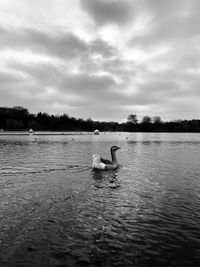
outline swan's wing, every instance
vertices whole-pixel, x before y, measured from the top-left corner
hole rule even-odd
[[[101,162],[105,164],[108,164],[113,165],[113,162],[109,160],[101,158],[100,157]]]

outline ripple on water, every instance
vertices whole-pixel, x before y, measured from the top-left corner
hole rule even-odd
[[[1,230],[1,245],[0,260],[1,266],[126,266],[198,266],[200,262],[199,212],[200,204],[200,190],[198,154],[200,143],[182,142],[165,142],[153,140],[137,141],[135,136],[133,142],[120,141],[121,150],[118,155],[121,163],[125,167],[116,172],[93,172],[90,167],[92,154],[97,151],[105,153],[115,141],[95,142],[78,142],[42,141],[37,143],[23,142],[5,144],[0,142],[2,156],[7,155],[3,159],[0,169]],[[110,188],[112,183],[119,184],[114,188]]]

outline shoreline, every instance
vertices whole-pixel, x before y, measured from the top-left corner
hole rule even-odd
[[[69,136],[74,135],[90,135],[94,133],[90,132],[84,133],[77,132],[79,133],[74,133],[68,132],[70,133],[58,132],[59,133],[53,132],[45,132],[47,133],[41,132],[28,133],[22,132],[0,132],[0,136],[10,136],[8,135],[14,136],[18,135],[23,136],[32,136],[47,135],[68,135],[66,136],[71,135]]]

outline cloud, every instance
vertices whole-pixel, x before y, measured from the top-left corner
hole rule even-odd
[[[17,29],[13,27],[6,28],[0,27],[0,49],[13,49],[24,52],[24,50],[28,50],[33,52],[36,54],[46,55],[50,57],[56,57],[62,60],[81,58],[85,60],[92,55],[98,55],[105,58],[113,56],[116,53],[117,49],[101,39],[102,38],[95,38],[91,41],[87,42],[81,39],[73,33],[64,31],[46,32],[29,28],[21,28]]]
[[[0,27],[0,31],[1,35],[0,36],[0,46],[3,50],[3,48],[8,48],[24,50],[31,50],[37,53],[47,54],[51,56],[61,57],[65,57],[69,58],[79,56],[87,51],[87,44],[82,40],[76,36],[72,33],[68,32],[62,32],[64,31],[59,32],[49,33],[36,30],[28,28],[23,28],[17,29],[13,27],[5,28]]]
[[[98,95],[98,91],[100,94],[104,94],[109,91],[112,87],[117,85],[115,81],[112,77],[105,75],[100,76],[94,75],[90,75],[86,73],[81,74],[69,75],[65,75],[62,83],[62,87],[65,88],[69,88],[73,90],[84,90],[84,94],[88,94],[86,93]]]
[[[187,42],[196,37],[199,36],[200,24],[200,18],[198,12],[200,5],[199,1],[176,0],[176,1],[171,0],[167,1],[152,1],[144,0],[140,2],[142,3],[135,5],[139,15],[141,11],[145,11],[146,15],[149,19],[148,23],[145,28],[137,33],[133,32],[133,37],[129,41],[129,45],[133,46],[137,46],[147,48],[152,48],[161,44],[169,44],[175,45],[180,43],[178,42]]]
[[[82,0],[81,3],[83,7],[87,12],[94,20],[98,25],[101,25],[108,24],[112,23],[120,25],[121,24],[125,24],[130,21],[133,15],[133,9],[131,8],[130,1],[125,0],[121,1],[117,0],[94,0],[96,1],[90,0]]]
[[[131,113],[138,113],[139,118],[145,115],[160,115],[165,121],[175,118],[198,118],[200,110],[198,106],[200,96],[199,89],[200,81],[199,77],[200,69],[199,64],[200,52],[199,43],[200,19],[199,14],[200,2],[183,0],[142,0],[138,1],[126,0],[83,0],[70,2],[62,0],[57,2],[53,0],[41,4],[39,0],[35,6],[31,1],[16,0],[14,4],[10,0],[4,8],[0,0],[1,13],[0,40],[0,54],[1,58],[0,67],[0,105],[21,105],[26,107],[32,112],[67,113],[71,116],[97,119],[122,121]]]
[[[0,71],[0,79],[1,87],[4,86],[16,83],[17,82],[21,81],[22,77],[18,77],[20,76],[15,73],[10,71]]]
[[[86,73],[72,73],[66,72],[63,65],[58,65],[42,63],[18,63],[9,64],[10,69],[14,72],[16,70],[27,79],[21,80],[19,76],[18,83],[13,84],[9,82],[10,76],[7,77],[8,88],[6,93],[7,97],[11,95],[13,90],[21,93],[16,93],[14,97],[21,106],[22,101],[29,103],[31,109],[35,111],[35,107],[39,108],[40,112],[43,106],[48,106],[49,110],[56,106],[57,108],[65,105],[69,109],[85,107],[85,109],[94,105],[94,107],[100,105],[103,107],[105,103],[110,104],[114,98],[118,98],[116,94],[113,91],[118,85],[116,81],[111,76],[105,75],[100,76]],[[62,111],[68,113],[67,109]],[[83,113],[87,113],[86,109]],[[77,116],[81,117],[81,113]],[[82,114],[85,119],[86,117]]]
[[[105,58],[109,58],[115,56],[118,50],[117,47],[115,47],[111,45],[107,42],[101,39],[101,38],[97,38],[88,43],[89,47],[89,52],[91,53],[95,53],[99,55],[100,55]]]

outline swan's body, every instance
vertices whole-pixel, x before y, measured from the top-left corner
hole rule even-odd
[[[101,159],[99,155],[97,154],[95,154],[91,157],[93,158],[92,167],[94,169],[100,169],[104,170],[106,165],[106,163],[105,165],[102,161],[101,163]]]
[[[118,161],[117,161],[115,152],[119,149],[121,148],[117,146],[112,146],[110,150],[111,152],[111,161],[106,159],[101,158],[98,154],[94,154],[93,156],[93,160],[92,167],[94,169],[109,170],[113,170],[118,168],[119,166]]]

